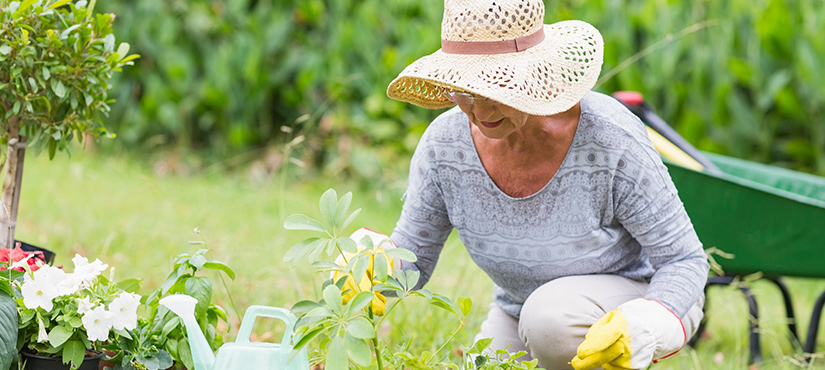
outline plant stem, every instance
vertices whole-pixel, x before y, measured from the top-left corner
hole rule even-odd
[[[372,339],[373,345],[373,350],[376,357],[377,365],[377,370],[382,370],[383,368],[382,360],[382,356],[377,337],[377,324],[375,328],[376,334]],[[374,322],[374,316],[371,305],[367,307],[369,316],[371,322]]]
[[[393,309],[395,307],[403,300],[403,298],[399,298],[387,309],[386,309],[384,314],[379,320],[376,324],[375,326],[378,327],[389,314]]]
[[[456,338],[456,336],[460,330],[464,327],[465,323],[465,319],[462,319],[458,328],[451,335],[433,355],[430,360],[434,360],[437,356],[447,345],[451,341]]]

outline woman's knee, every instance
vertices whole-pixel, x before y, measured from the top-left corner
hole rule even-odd
[[[617,276],[591,275],[560,278],[545,284],[532,293],[524,303],[519,320],[519,334],[533,357],[539,359],[539,365],[549,369],[564,369],[569,368],[568,362],[575,356],[577,346],[582,342],[590,326],[608,311],[623,302],[640,296],[646,286]]]
[[[533,358],[539,359],[539,365],[549,369],[568,368],[567,364],[575,355],[577,346],[582,342],[588,329],[603,313],[597,305],[586,297],[570,289],[564,284],[554,284],[550,282],[540,288],[526,300],[522,309],[519,322],[519,333]]]

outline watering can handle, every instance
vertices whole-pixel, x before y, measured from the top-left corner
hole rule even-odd
[[[248,343],[252,332],[252,328],[257,317],[266,317],[279,319],[285,322],[286,326],[284,331],[281,348],[291,348],[290,344],[293,332],[297,319],[289,310],[283,308],[266,306],[252,305],[246,311],[240,327],[236,341],[238,343]]]

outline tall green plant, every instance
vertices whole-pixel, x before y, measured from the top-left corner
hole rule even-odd
[[[94,10],[95,2],[60,0],[32,0],[16,1],[0,0],[0,95],[0,143],[7,148],[3,162],[6,168],[2,191],[2,207],[0,211],[0,247],[8,247],[12,244],[22,177],[23,160],[28,140],[38,147],[47,149],[51,158],[59,150],[64,150],[69,142],[76,138],[81,141],[86,134],[95,137],[108,134],[99,118],[109,112],[109,81],[113,73],[125,65],[131,64],[138,55],[128,55],[130,45],[122,42],[117,48],[112,26],[115,16],[111,14],[96,14]]]
[[[319,236],[305,239],[292,247],[283,258],[296,264],[307,259],[318,272],[332,277],[323,282],[321,300],[301,300],[291,309],[299,318],[296,327],[296,351],[315,342],[313,363],[323,363],[326,370],[364,369],[390,370],[411,369],[517,369],[532,370],[538,361],[522,362],[514,360],[525,353],[513,354],[502,351],[494,353],[484,352],[491,341],[480,341],[466,354],[475,356],[474,361],[462,356],[460,364],[452,363],[449,357],[455,347],[453,341],[464,347],[457,335],[464,326],[472,305],[470,298],[460,297],[456,301],[425,289],[413,290],[419,279],[419,271],[390,270],[394,258],[415,263],[416,256],[408,250],[391,246],[389,239],[375,244],[369,236],[357,241],[343,234],[361,210],[349,211],[353,195],[347,192],[339,199],[335,190],[329,189],[321,197],[319,204],[322,218],[318,220],[303,214],[290,215],[284,222],[284,228],[317,232]],[[450,335],[450,339],[434,351],[414,355],[380,339],[378,328],[401,301],[417,297],[454,315],[459,321],[458,328]],[[325,260],[324,255],[328,256],[339,254],[342,258],[334,262]],[[387,307],[385,297],[387,293],[398,298]]]

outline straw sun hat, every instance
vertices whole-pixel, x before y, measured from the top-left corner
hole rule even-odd
[[[468,92],[492,99],[526,113],[536,115],[550,115],[568,110],[585,96],[597,81],[603,61],[603,40],[597,29],[583,21],[563,21],[548,25],[543,25],[544,7],[542,0],[446,0],[441,31],[442,49],[419,59],[404,69],[389,86],[387,92],[389,97],[431,109],[445,108],[455,105],[442,94],[443,89]]]

